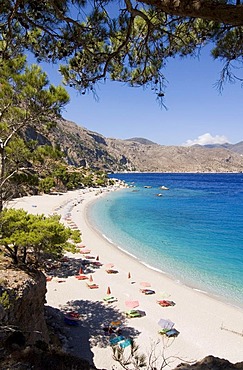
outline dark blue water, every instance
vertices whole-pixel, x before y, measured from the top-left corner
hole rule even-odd
[[[112,176],[123,180],[134,187],[111,193],[96,202],[89,211],[89,216],[91,220],[102,233],[114,243],[132,254],[145,263],[168,274],[183,283],[207,292],[234,304],[243,306],[243,174],[117,174]],[[170,190],[161,190],[159,186],[166,186]],[[152,186],[147,189],[143,186]]]

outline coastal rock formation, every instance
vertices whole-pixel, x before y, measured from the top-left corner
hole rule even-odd
[[[202,360],[192,365],[186,364],[181,364],[176,367],[176,369],[181,370],[242,370],[243,368],[243,362],[238,363],[234,364],[230,363],[228,360],[222,359],[212,356],[207,356]]]
[[[46,286],[45,277],[43,273],[36,271],[29,272],[21,270],[18,268],[8,268],[1,270],[0,293],[0,321],[2,326],[6,328],[6,333],[11,333],[13,327],[13,331],[18,330],[22,332],[25,338],[26,344],[32,344],[39,340],[47,342],[49,341],[49,337],[44,315],[44,309]]]
[[[61,119],[53,129],[48,140],[60,148],[64,154],[67,164],[78,167],[83,166],[89,168],[111,172],[139,171],[142,172],[193,172],[243,172],[243,164],[242,147],[241,143],[234,145],[211,146],[207,147],[196,145],[188,147],[178,146],[165,146],[154,143],[146,139],[136,138],[125,140],[106,138],[100,134],[90,131],[67,120]],[[31,132],[30,139],[34,139],[39,140],[38,136]],[[39,143],[43,144],[43,138],[40,139]]]
[[[21,350],[16,350],[4,358],[0,358],[0,366],[1,370],[8,370],[12,369],[17,370],[48,370],[46,369],[55,370],[96,370],[96,368],[92,366],[85,360],[76,357],[69,354],[52,349],[50,350],[34,346],[32,347],[27,347]]]
[[[46,289],[46,279],[43,273],[35,270],[31,271],[25,271],[16,267],[14,268],[6,267],[6,264],[0,264],[0,326],[0,369],[5,370],[13,369],[18,370],[44,369],[61,370],[77,369],[88,370],[95,369],[85,360],[76,357],[62,351],[62,346],[57,337],[53,340],[54,333],[52,328],[49,336],[48,328],[46,322],[46,318],[44,314],[44,308]]]
[[[242,172],[243,168],[243,157],[239,154],[235,153],[228,149],[222,148],[205,148],[201,146],[184,147],[180,146],[164,146],[156,144],[151,145],[143,144],[134,141],[130,141],[111,139],[106,139],[113,151],[113,155],[118,156],[120,152],[126,156],[134,169],[143,172],[193,172]]]

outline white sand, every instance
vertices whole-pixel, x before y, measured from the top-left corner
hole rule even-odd
[[[71,218],[78,226],[82,233],[82,241],[91,251],[90,255],[95,256],[99,255],[99,259],[104,265],[98,269],[91,271],[94,282],[98,284],[100,288],[91,290],[87,286],[85,281],[78,281],[74,276],[70,276],[62,283],[58,283],[57,278],[47,283],[47,292],[46,296],[47,304],[60,309],[67,304],[81,312],[81,323],[79,328],[70,328],[70,333],[76,336],[73,351],[93,362],[97,368],[111,369],[114,364],[119,368],[112,358],[112,350],[109,344],[109,337],[105,336],[101,325],[120,318],[124,321],[124,333],[133,336],[140,347],[140,351],[148,354],[157,341],[156,354],[159,355],[165,349],[165,357],[172,356],[178,357],[170,365],[173,369],[179,362],[186,361],[199,360],[208,355],[213,355],[234,362],[243,361],[242,349],[243,345],[243,310],[216,300],[209,296],[175,282],[165,275],[150,269],[112,245],[91,227],[88,223],[85,215],[87,205],[97,197],[97,190],[84,192],[80,190],[60,195],[50,195],[27,197],[15,200],[9,205],[18,208],[23,208],[29,212],[51,214],[55,211],[64,217],[71,208]],[[162,318],[172,320],[180,334],[176,339],[166,339],[158,334],[159,327],[158,322]],[[125,300],[139,300],[139,309],[146,312],[146,316],[139,318],[125,319],[122,313],[127,310]],[[140,292],[141,284],[144,280],[151,283],[151,289],[155,290],[156,294],[146,296]],[[177,304],[173,307],[161,307],[155,302],[166,295]],[[110,305],[102,303],[109,285],[112,295],[116,297],[119,301]],[[105,264],[114,263],[114,269],[120,271],[116,274],[107,274]],[[77,271],[81,254],[71,255],[69,252],[68,257],[77,259]],[[128,280],[128,272],[132,274]]]

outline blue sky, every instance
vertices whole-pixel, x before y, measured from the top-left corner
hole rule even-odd
[[[121,83],[109,82],[100,85],[97,89],[99,101],[95,101],[92,94],[80,95],[72,88],[67,89],[72,99],[63,112],[63,117],[74,122],[79,125],[108,137],[123,139],[134,137],[143,137],[162,145],[179,145],[183,144],[225,142],[236,143],[243,140],[243,112],[242,95],[243,91],[239,83],[235,84],[226,84],[222,94],[213,86],[219,77],[222,65],[212,59],[208,50],[204,50],[199,60],[188,57],[184,59],[173,59],[168,63],[164,73],[168,81],[167,88],[165,92],[165,104],[169,110],[161,109],[152,91],[148,89],[129,87]],[[61,79],[57,71],[57,66],[45,65],[44,69],[47,71],[50,81],[55,84],[60,83]]]

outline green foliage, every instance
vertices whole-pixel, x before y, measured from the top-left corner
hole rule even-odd
[[[46,158],[50,158],[51,154],[46,157],[44,155],[40,157],[38,153],[41,152],[47,153],[44,148],[40,148],[40,150],[37,150],[37,154],[35,161],[39,160],[41,164],[42,172],[45,167],[45,170],[41,176],[46,173],[46,177],[39,180],[38,187],[39,191],[46,193],[50,193],[52,189],[59,189],[72,190],[81,188],[86,187],[96,187],[109,185],[110,181],[106,174],[102,171],[98,172],[94,172],[90,170],[87,174],[86,170],[81,168],[77,169],[69,168],[57,161],[50,161]]]
[[[222,35],[218,40],[216,47],[212,49],[212,55],[215,59],[219,59],[226,62],[223,69],[222,68],[221,74],[218,83],[220,89],[222,89],[223,84],[225,81],[234,82],[240,78],[237,76],[238,72],[241,68],[243,57],[243,41],[242,43],[243,35],[243,27],[239,28],[236,28],[228,30],[226,28],[223,33],[222,31]]]
[[[11,307],[9,294],[8,293],[7,291],[4,291],[0,297],[0,305],[2,305],[4,309],[9,309]]]
[[[88,187],[105,186],[109,183],[109,179],[105,173],[101,171],[91,171],[87,172],[86,170],[81,168],[77,169],[72,169],[65,166],[61,164],[57,164],[55,168],[52,172],[52,175],[55,180],[55,183],[61,182],[67,190],[71,190],[83,187]]]
[[[119,363],[124,369],[133,369],[135,370],[144,368],[148,368],[147,365],[146,356],[143,354],[139,354],[139,347],[135,342],[135,341],[131,339],[131,344],[129,347],[129,352],[126,351],[118,346],[115,346],[111,349],[113,349],[113,359]]]
[[[7,130],[6,134],[9,134],[9,130],[13,124],[16,130],[28,125],[35,126],[45,123],[47,123],[59,115],[62,108],[66,105],[69,100],[68,95],[63,87],[59,86],[55,87],[52,85],[49,86],[49,82],[46,73],[42,72],[41,68],[36,65],[27,66],[25,57],[20,55],[14,59],[2,60],[1,61],[2,72],[0,77],[1,89],[0,95],[1,99],[1,111],[4,107],[4,117],[1,117],[1,125],[4,125]],[[12,104],[7,107],[7,103]]]
[[[65,186],[66,184],[67,190],[71,190],[76,188],[80,188],[83,182],[83,175],[81,173],[75,172],[70,172],[72,173],[67,173],[66,180],[67,181],[64,181]]]
[[[80,243],[81,241],[81,234],[79,230],[72,230],[71,233],[71,239],[72,239],[74,243]]]
[[[55,183],[53,178],[51,177],[47,177],[39,181],[39,190],[45,193],[49,194],[52,188],[54,187]]]
[[[182,362],[188,364],[189,367],[191,363],[193,363],[176,356],[170,355],[166,353],[168,349],[173,343],[173,341],[162,341],[158,340],[154,342],[151,342],[150,350],[147,355],[140,353],[138,346],[133,339],[130,339],[130,346],[125,349],[122,348],[118,345],[112,347],[113,353],[113,359],[118,362],[121,367],[126,370],[137,370],[141,369],[148,370],[161,370],[165,368],[169,368],[172,366],[173,362],[179,359]]]
[[[96,180],[96,186],[105,186],[107,181],[105,178],[100,178]]]
[[[186,2],[180,1],[177,5],[173,2],[163,1],[155,3],[149,0],[138,2],[125,1],[122,5],[109,1],[104,0],[88,3],[84,0],[61,0],[57,2],[53,0],[46,1],[28,0],[15,3],[7,0],[2,0],[1,19],[1,32],[2,36],[0,49],[5,60],[22,50],[27,49],[33,52],[38,61],[63,62],[59,69],[63,76],[65,83],[73,87],[83,94],[90,91],[96,94],[95,89],[96,83],[107,78],[127,83],[131,86],[139,86],[150,87],[160,101],[163,100],[166,83],[164,72],[167,62],[176,55],[182,56],[199,54],[200,48],[208,44],[214,45],[214,56],[223,58],[226,65],[236,59],[242,64],[242,7],[239,1],[202,1],[201,6],[196,7],[193,2]],[[55,89],[55,97],[63,98],[63,90]]]
[[[93,177],[90,173],[90,175],[85,176],[82,181],[83,185],[86,187],[91,187],[96,184],[95,183],[93,180]]]
[[[66,244],[64,250],[65,248],[65,251],[73,253],[76,253],[76,249],[75,245],[71,243],[68,243]]]
[[[33,160],[38,161],[43,164],[47,158],[58,161],[59,160],[63,157],[63,153],[59,150],[56,148],[51,147],[53,146],[47,145],[39,145],[34,152],[34,156]]]
[[[34,175],[33,165],[35,161],[43,161],[48,156],[55,160],[61,158],[61,154],[59,150],[45,146],[38,148],[33,140],[28,143],[24,139],[25,130],[30,127],[41,133],[47,134],[50,124],[54,123],[59,116],[62,109],[69,100],[69,96],[63,87],[50,85],[46,73],[42,72],[41,68],[37,65],[27,66],[26,61],[26,57],[20,54],[14,58],[3,58],[0,53],[0,64],[1,68],[0,81],[0,137],[1,141],[0,160],[0,212],[3,206],[3,201],[16,193],[16,187],[24,174],[27,179]],[[3,42],[0,37],[0,49]]]
[[[8,166],[11,166],[13,169],[25,163],[29,160],[30,160],[31,154],[25,143],[23,139],[16,137],[10,141],[8,146],[6,147],[5,152],[8,158]]]
[[[70,240],[73,241],[72,236],[76,241],[78,238],[78,233],[73,233],[70,228],[66,228],[60,221],[60,216],[56,215],[46,217],[43,215],[32,215],[23,210],[9,209],[4,209],[0,215],[0,222],[1,244],[4,250],[12,259],[14,263],[18,263],[20,258],[25,263],[27,254],[34,257],[35,261],[38,263],[42,255],[46,253],[53,255],[55,257],[60,257],[66,247],[70,247]]]

